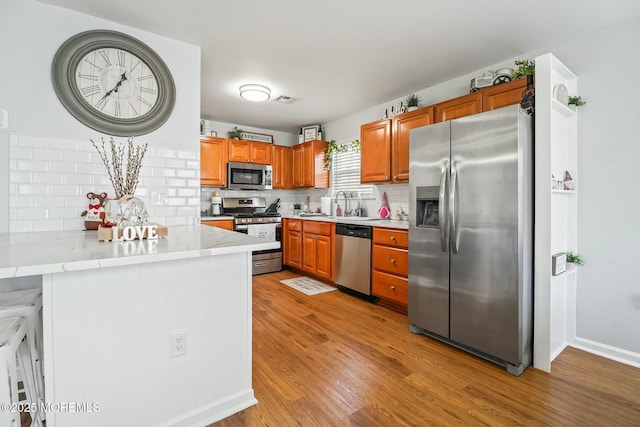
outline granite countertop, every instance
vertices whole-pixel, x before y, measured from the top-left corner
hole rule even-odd
[[[202,257],[278,248],[281,243],[267,241],[263,239],[213,227],[196,225],[169,227],[168,237],[152,240],[140,240],[113,242],[97,240],[97,231],[61,231],[12,233],[0,235],[0,279],[101,268]]]
[[[283,214],[282,217],[292,219],[308,220],[350,224],[361,225],[390,228],[403,229],[408,230],[410,222],[401,220],[382,219],[374,217],[341,217],[316,214],[310,216],[304,215],[295,215]]]

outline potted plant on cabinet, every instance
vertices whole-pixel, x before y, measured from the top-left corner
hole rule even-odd
[[[535,61],[526,59],[524,60],[516,60],[514,64],[518,67],[514,73],[513,72],[512,79],[515,80],[524,77],[528,75],[535,75]]]
[[[419,108],[420,106],[420,98],[415,94],[410,94],[405,98],[405,102],[407,106],[407,111],[413,111]]]
[[[228,137],[231,139],[238,139],[238,140],[242,138],[243,130],[236,127],[235,126],[233,130],[228,132]]]

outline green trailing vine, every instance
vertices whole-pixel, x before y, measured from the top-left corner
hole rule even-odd
[[[336,153],[347,152],[349,151],[360,152],[360,140],[355,140],[350,143],[344,144],[337,144],[335,140],[331,140],[328,144],[326,151],[325,162],[325,170],[331,170],[333,155]]]

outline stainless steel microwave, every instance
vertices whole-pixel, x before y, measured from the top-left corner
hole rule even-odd
[[[272,190],[272,166],[252,163],[227,162],[228,171],[227,169],[228,189],[253,190]]]

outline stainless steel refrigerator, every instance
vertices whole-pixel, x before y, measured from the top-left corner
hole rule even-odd
[[[496,110],[411,130],[410,137],[410,181],[409,274],[408,316],[411,331],[431,336],[504,366],[510,374],[519,375],[532,361],[533,172],[533,135],[531,118],[515,105]]]

